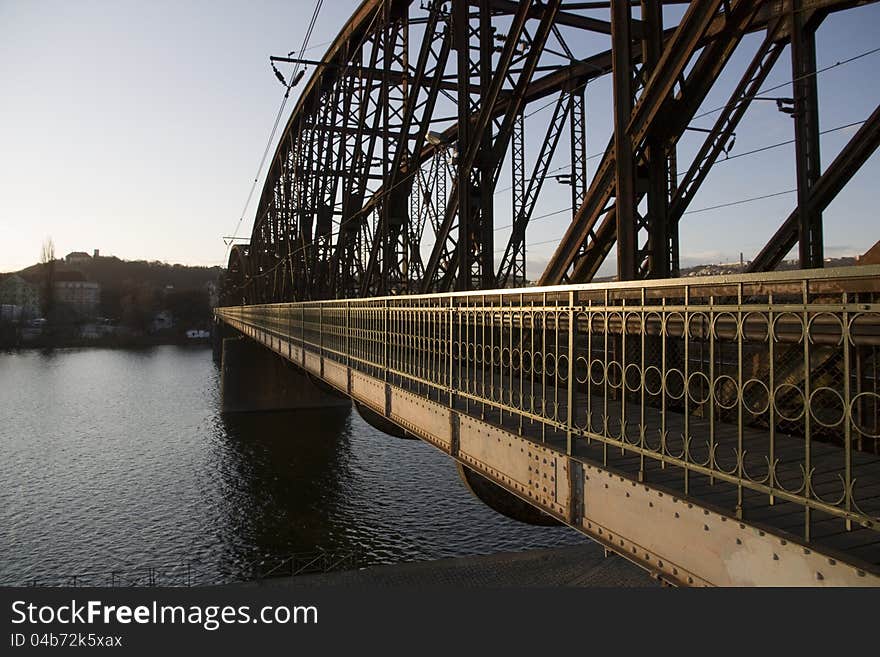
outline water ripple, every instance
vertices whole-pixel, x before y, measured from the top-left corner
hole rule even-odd
[[[471,496],[459,480],[452,460],[422,442],[392,438],[368,426],[354,410],[305,411],[220,416],[217,370],[206,348],[161,347],[140,350],[64,350],[1,354],[0,441],[0,584],[15,584],[50,575],[195,563],[205,581],[246,579],[254,573],[254,563],[320,547],[331,551],[357,549],[368,563],[388,563],[577,543],[584,540],[570,529],[530,527],[497,515]]]

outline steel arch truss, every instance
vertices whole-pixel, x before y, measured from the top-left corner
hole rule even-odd
[[[526,284],[527,233],[550,177],[570,185],[571,220],[539,280],[543,284],[590,281],[614,248],[619,279],[675,276],[680,269],[679,222],[719,157],[727,150],[754,97],[784,53],[790,58],[794,91],[789,112],[793,116],[798,190],[797,206],[751,265],[753,270],[773,269],[797,243],[802,267],[822,266],[822,212],[880,143],[880,117],[876,111],[826,170],[820,170],[815,33],[826,16],[867,2],[836,0],[721,0],[564,3],[560,0],[422,0],[364,0],[320,61],[305,62],[313,71],[282,134],[262,189],[249,246],[233,248],[223,297],[235,304],[493,288]],[[719,93],[719,78],[749,33],[764,35],[711,128],[697,128],[704,138],[690,162],[679,162],[678,146],[710,92]],[[612,79],[612,133],[601,159],[588,177],[585,87],[606,74]],[[498,190],[502,169],[510,169],[511,188]],[[528,133],[543,139],[529,151]]]

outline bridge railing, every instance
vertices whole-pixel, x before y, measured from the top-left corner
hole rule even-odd
[[[523,434],[612,466],[625,462],[646,480],[674,471],[682,474],[686,494],[696,485],[726,483],[734,492],[736,513],[758,500],[773,504],[790,503],[804,512],[804,534],[809,540],[815,512],[877,530],[880,525],[880,480],[869,473],[880,448],[880,394],[878,376],[880,337],[880,267],[854,267],[834,270],[504,290],[471,293],[391,297],[219,308],[218,317],[259,329],[371,375]]]

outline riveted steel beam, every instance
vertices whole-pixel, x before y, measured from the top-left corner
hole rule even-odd
[[[880,145],[880,108],[879,106],[853,136],[812,187],[811,196],[811,206],[820,211],[824,210]],[[760,252],[748,265],[747,271],[753,272],[770,271],[776,268],[786,255],[798,242],[800,230],[799,208],[796,208],[788,217]]]

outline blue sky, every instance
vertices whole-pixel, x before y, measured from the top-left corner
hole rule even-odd
[[[0,227],[0,272],[17,269],[37,261],[42,240],[51,235],[58,253],[96,249],[121,257],[205,265],[224,264],[226,249],[221,239],[235,228],[284,91],[267,65],[268,56],[299,49],[314,2],[89,1],[65,2],[0,0]],[[751,203],[688,215],[681,228],[684,263],[733,260],[754,255],[794,206],[794,193]],[[692,210],[795,188],[791,145],[718,165],[691,206]],[[827,255],[849,255],[866,251],[880,236],[873,195],[880,168],[876,153],[825,214]],[[874,53],[819,75],[822,130],[866,119],[880,101],[880,53]],[[818,34],[819,67],[880,47],[880,6],[876,4],[829,17]],[[738,131],[734,154],[792,138],[793,122],[770,102],[755,103]],[[587,91],[588,151],[598,154],[607,142],[610,126],[610,80],[592,82]],[[334,37],[356,5],[352,0],[325,1],[310,43],[319,44]],[[751,35],[724,76],[730,82],[708,97],[704,110],[722,105],[761,37]],[[536,222],[528,231],[531,243],[553,240],[565,231],[565,213]],[[566,208],[567,189],[549,180],[535,215]],[[529,117],[527,153],[534,156],[552,110],[548,108]],[[822,139],[822,161],[827,166],[856,127],[827,134]],[[529,248],[529,276],[537,276],[555,244],[550,243]],[[790,81],[790,64],[784,54],[767,85]],[[700,133],[690,133],[681,145],[682,158],[692,151]],[[238,233],[248,235],[253,217],[253,202]],[[707,128],[715,116],[708,116],[693,123]],[[308,53],[318,59],[325,45]],[[508,222],[502,208],[496,223]],[[770,95],[791,95],[785,87]]]

